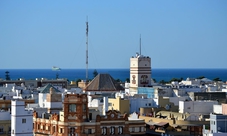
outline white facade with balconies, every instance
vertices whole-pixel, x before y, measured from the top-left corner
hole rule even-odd
[[[25,102],[21,100],[12,100],[11,103],[11,136],[33,136],[33,111],[29,110],[25,110]]]

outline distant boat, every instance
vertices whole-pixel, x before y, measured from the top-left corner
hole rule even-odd
[[[53,65],[52,70],[56,71],[60,71],[61,69],[61,68],[54,66]]]

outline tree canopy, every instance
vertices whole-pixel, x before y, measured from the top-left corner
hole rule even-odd
[[[223,81],[218,77],[216,78],[215,78],[212,80],[217,82],[218,81]]]
[[[97,70],[95,69],[93,72],[93,77],[95,78],[98,74]]]

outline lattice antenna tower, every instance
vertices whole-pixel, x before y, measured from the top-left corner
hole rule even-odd
[[[86,82],[88,82],[88,18],[87,16],[86,27]]]

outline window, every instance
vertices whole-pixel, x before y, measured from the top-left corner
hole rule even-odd
[[[69,107],[69,112],[76,112],[76,105],[74,104],[70,104]]]
[[[53,126],[53,134],[55,131],[55,126]]]
[[[8,129],[8,133],[11,133],[11,127],[9,125]]]
[[[133,126],[132,128],[132,132],[135,132],[135,128]]]
[[[1,125],[0,130],[0,134],[4,133],[4,129]]]
[[[86,104],[83,104],[83,111],[86,111]]]
[[[71,127],[73,128],[70,128],[70,134],[73,135],[75,134],[75,128]]]
[[[92,113],[89,113],[89,120],[92,120]]]
[[[22,123],[26,123],[26,119],[22,119]]]
[[[64,133],[63,130],[63,128],[60,128],[59,131],[59,133]]]
[[[151,103],[149,103],[149,106],[151,106]]]
[[[113,135],[115,134],[115,127],[110,127],[110,134]]]
[[[139,127],[139,132],[141,132],[141,127]]]
[[[123,134],[123,128],[124,127],[120,126],[118,128],[118,134]]]
[[[90,129],[88,129],[88,134],[92,134],[92,130]]]
[[[107,133],[106,134],[107,129],[108,128],[104,127],[102,129],[102,135],[106,135]]]

